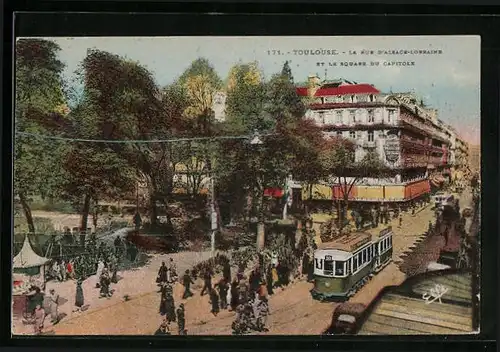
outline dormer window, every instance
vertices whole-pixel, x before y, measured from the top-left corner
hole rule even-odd
[[[351,103],[354,103],[355,101],[355,96],[353,95],[351,95],[350,98]]]
[[[369,95],[369,100],[370,102],[374,102],[374,95],[372,94]]]

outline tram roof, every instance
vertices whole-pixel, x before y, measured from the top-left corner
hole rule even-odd
[[[367,243],[371,241],[372,237],[371,233],[359,232],[348,234],[340,237],[333,241],[320,244],[317,249],[334,249],[347,252],[352,252]]]

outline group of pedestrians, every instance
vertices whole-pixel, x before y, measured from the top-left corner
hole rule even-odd
[[[173,292],[173,286],[178,279],[177,270],[176,266],[172,258],[170,258],[168,266],[163,261],[160,267],[157,275],[156,282],[160,288],[159,292],[160,294],[160,303],[159,312],[164,318],[160,326],[154,335],[170,335],[170,324],[177,322],[179,335],[185,335],[188,333],[185,329],[185,319],[184,304],[180,304],[176,310]]]

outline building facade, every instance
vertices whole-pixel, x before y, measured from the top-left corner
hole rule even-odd
[[[436,110],[428,108],[411,93],[384,94],[372,85],[341,80],[321,82],[317,76],[309,76],[308,87],[297,87],[297,94],[305,99],[308,109],[304,118],[312,120],[323,129],[325,136],[336,136],[350,139],[356,144],[355,159],[360,162],[369,150],[376,151],[384,163],[393,172],[383,178],[376,175],[370,175],[356,182],[348,197],[355,201],[387,201],[402,202],[412,200],[429,193],[432,187],[438,187],[445,182],[450,173],[450,169],[457,159],[458,146],[461,141],[454,131],[439,119]],[[333,188],[332,193],[333,198],[340,197],[340,189]]]

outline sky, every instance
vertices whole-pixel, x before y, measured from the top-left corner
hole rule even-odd
[[[480,144],[480,36],[424,36],[402,37],[390,36],[296,37],[211,37],[71,37],[45,38],[56,42],[61,48],[59,58],[66,66],[63,78],[74,84],[75,72],[85,56],[88,49],[93,48],[110,52],[138,62],[150,70],[159,84],[163,86],[173,82],[196,59],[202,57],[208,59],[223,80],[234,64],[257,61],[266,78],[280,71],[285,61],[289,61],[295,81],[300,82],[307,80],[308,75],[317,74],[322,78],[334,79],[341,78],[360,83],[372,84],[383,92],[415,92],[428,105],[438,109],[440,119],[458,129],[458,133],[467,141],[473,144]],[[433,50],[439,52],[434,54],[385,52],[389,50],[395,51],[410,50]],[[365,62],[368,66],[341,66],[340,62]],[[388,62],[412,62],[415,64],[402,66],[388,65]],[[379,66],[371,66],[371,62],[378,62]]]

